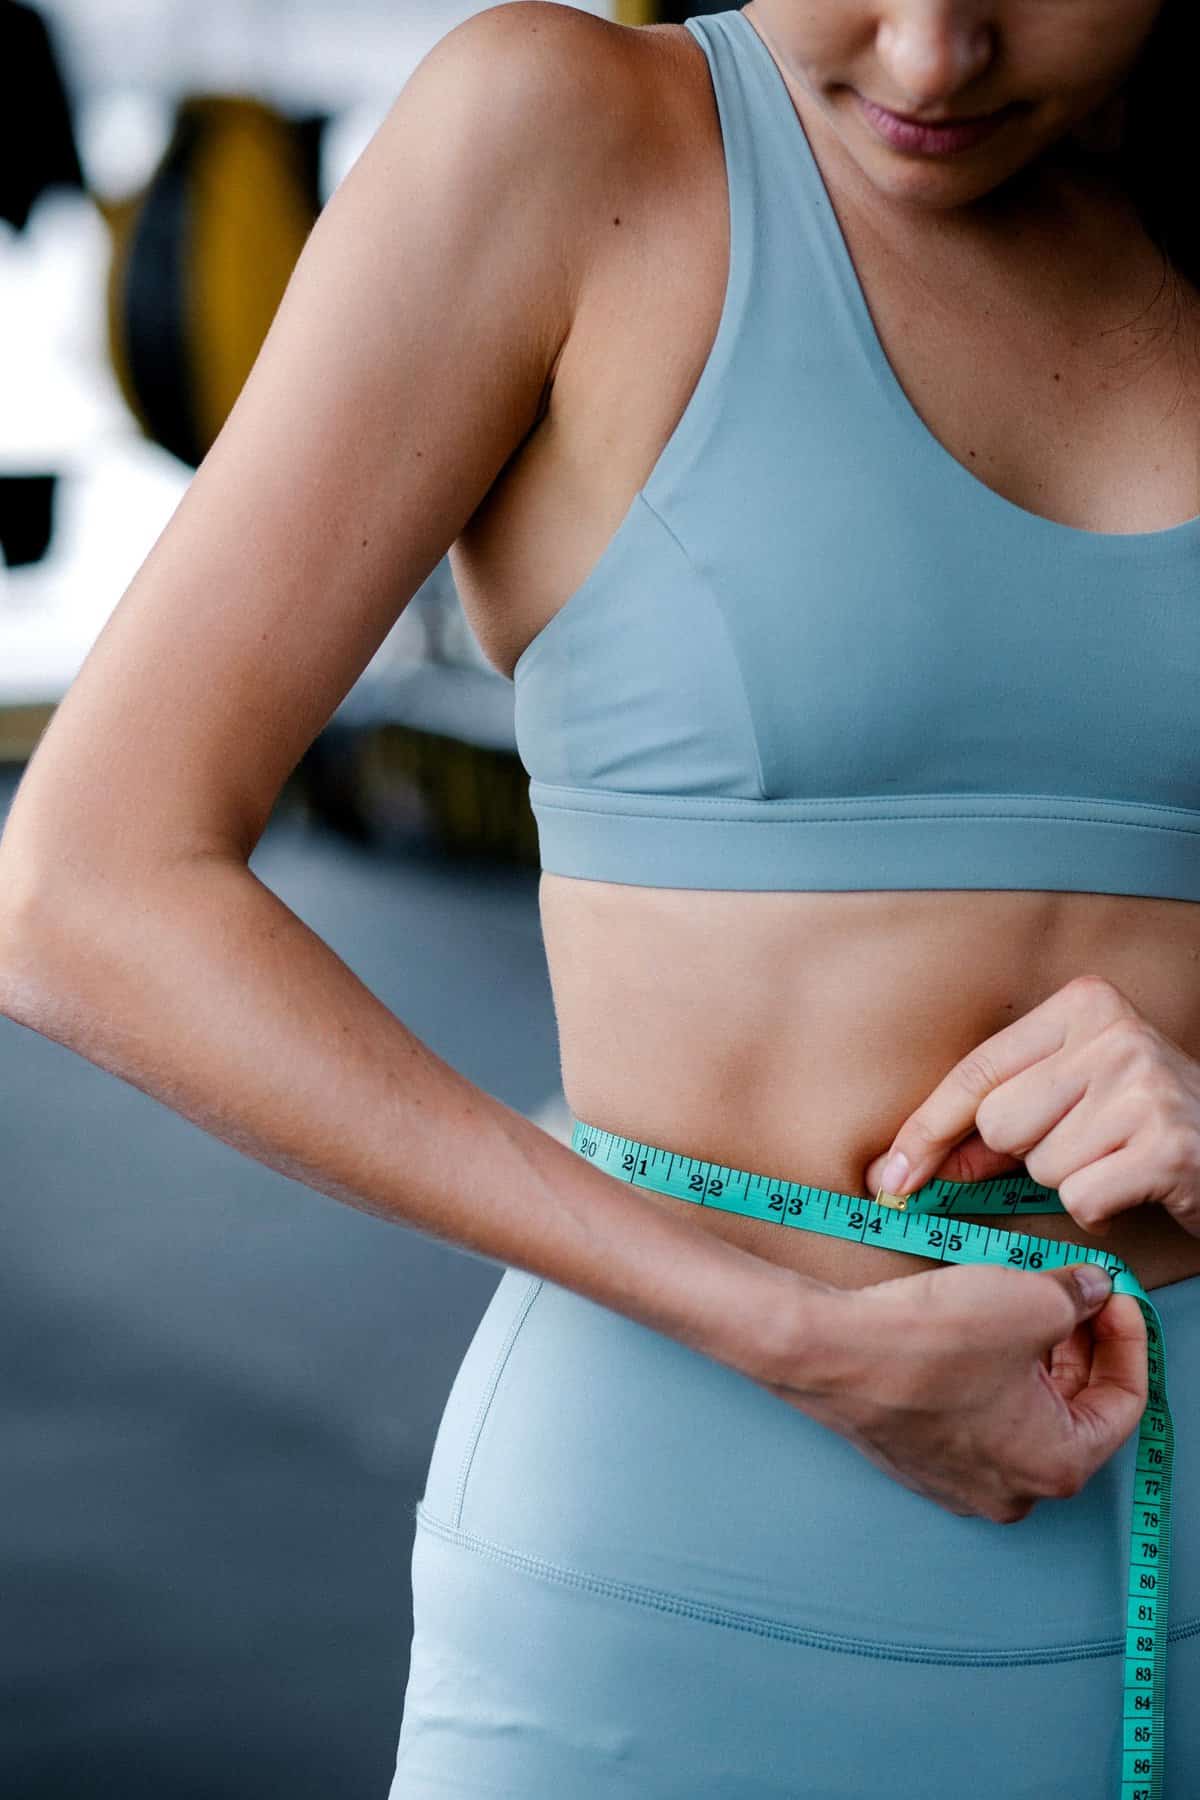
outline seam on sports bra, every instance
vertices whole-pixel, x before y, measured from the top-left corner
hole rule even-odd
[[[664,516],[642,492],[643,502],[679,550],[696,582],[702,587],[718,620],[722,634],[728,647],[730,664],[736,672],[738,691],[741,697],[748,736],[754,758],[754,768],[759,790],[758,796],[738,796],[743,803],[748,799],[766,801],[765,784],[759,740],[743,670],[716,586],[697,564],[687,547]]]
[[[846,804],[845,796],[827,798],[743,797],[675,795],[658,796],[617,789],[575,788],[533,781],[530,785],[536,797],[560,809],[616,815],[619,808],[575,806],[552,799],[555,792],[573,796],[601,796],[623,802],[630,813],[649,812],[662,803],[691,810],[745,807],[760,808],[819,808]],[[1126,820],[1103,815],[1050,812],[1018,813],[982,808],[971,811],[922,811],[920,802],[937,796],[904,796],[916,803],[903,814],[861,812],[828,815],[820,823],[862,823],[907,824],[924,817],[940,820],[997,818],[1015,822],[1094,823],[1110,827],[1191,835],[1200,834],[1200,810],[1194,813],[1195,825],[1175,825],[1165,822]],[[1139,806],[1156,811],[1151,802],[1115,801],[1113,806]],[[1158,808],[1188,816],[1188,808]],[[1036,795],[1013,795],[1015,799],[1040,797]]]
[[[702,456],[713,428],[714,402],[728,378],[745,328],[756,268],[755,224],[745,168],[747,127],[735,86],[721,62],[721,50],[706,29],[709,15],[699,15],[683,21],[705,61],[719,125],[728,214],[729,244],[721,306],[717,326],[691,392],[648,474],[583,579],[528,642],[514,664],[509,680],[517,690],[540,656],[590,598],[593,588],[612,578],[610,566],[623,552],[627,535],[633,532],[640,503],[688,555],[650,498],[650,494],[687,495],[689,474]]]

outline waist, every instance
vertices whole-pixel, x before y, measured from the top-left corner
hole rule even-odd
[[[925,1245],[929,1225],[912,1234],[907,1249],[889,1247],[902,1239],[887,1215],[850,1169],[841,1179],[811,1180],[802,1169],[763,1166],[770,1158],[731,1161],[702,1146],[698,1135],[691,1144],[623,1126],[620,1121],[592,1115],[572,1115],[569,1141],[579,1150],[589,1134],[608,1140],[600,1146],[614,1173],[637,1183],[652,1203],[681,1215],[737,1247],[810,1278],[845,1289],[858,1288],[936,1268],[946,1261],[945,1246],[934,1237],[926,1255],[911,1245]],[[1058,1262],[1083,1260],[1084,1253],[1119,1258],[1147,1292],[1200,1275],[1200,1243],[1159,1208],[1146,1204],[1130,1210],[1101,1235],[1087,1232],[1053,1199],[1046,1199],[1046,1210],[1030,1210],[1038,1185],[1022,1172],[992,1182],[940,1183],[939,1218],[964,1221],[974,1238],[968,1247],[1002,1261],[1001,1237],[1045,1240],[1049,1262],[1052,1244],[1072,1245],[1074,1253],[1058,1255]],[[637,1152],[647,1147],[704,1167],[704,1184],[685,1194],[681,1168],[672,1172],[675,1194],[654,1187]],[[998,1211],[994,1190],[1005,1185],[1030,1196]],[[795,1203],[788,1218],[788,1188],[802,1188],[809,1219],[802,1221]],[[741,1196],[743,1174],[762,1178],[750,1203]],[[822,1221],[820,1201],[827,1196],[835,1216]],[[859,1213],[840,1203],[855,1198],[866,1203]],[[926,1195],[917,1210],[927,1216],[934,1197]],[[859,1235],[845,1234],[848,1218]],[[980,1196],[972,1207],[972,1187]],[[816,1228],[792,1228],[804,1222]]]
[[[1187,1054],[1200,1057],[1200,910],[1190,904],[1089,893],[1005,892],[854,893],[691,892],[545,877],[539,890],[542,931],[551,974],[564,1092],[574,1118],[700,1158],[868,1198],[864,1172],[958,1060],[1083,971],[1107,976],[1132,995],[1147,1018]],[[857,1286],[920,1272],[924,1262],[867,1245],[832,1243],[719,1211],[696,1222],[763,1257],[840,1286]],[[1124,1212],[1096,1243],[1124,1259],[1148,1289],[1200,1273],[1200,1243],[1158,1207],[1143,1204]],[[1049,1238],[1089,1241],[1068,1213],[1030,1218],[1027,1228]],[[669,1210],[688,1203],[661,1197]]]

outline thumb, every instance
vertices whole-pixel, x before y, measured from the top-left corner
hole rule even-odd
[[[1067,1332],[1080,1322],[1090,1318],[1101,1310],[1112,1293],[1112,1281],[1108,1271],[1096,1263],[1084,1262],[1044,1271],[1044,1275],[1055,1282],[1072,1303],[1072,1317],[1067,1326]]]
[[[1110,1456],[1137,1428],[1148,1401],[1147,1329],[1139,1302],[1133,1295],[1121,1294],[1109,1302],[1081,1301],[1080,1321],[1091,1318],[1091,1361],[1085,1386],[1063,1394],[1071,1410],[1077,1431],[1083,1431],[1092,1455]],[[1058,1273],[1067,1278],[1064,1287],[1074,1288],[1081,1269],[1096,1273],[1096,1265],[1075,1265]]]

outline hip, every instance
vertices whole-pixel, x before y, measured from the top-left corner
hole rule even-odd
[[[1136,1433],[1069,1500],[1044,1500],[1014,1526],[951,1513],[892,1480],[839,1435],[722,1363],[545,1280],[511,1269],[501,1279],[456,1375],[439,1428],[418,1515],[425,1526],[562,1582],[580,1584],[753,1632],[922,1661],[1116,1658],[1124,1645],[1124,1584],[1137,1446]],[[1175,1449],[1176,1528],[1172,1548],[1171,1638],[1200,1636],[1200,1438],[1186,1400],[1200,1383],[1200,1279],[1164,1287],[1158,1306],[1179,1416]]]
[[[953,1514],[896,1483],[837,1434],[722,1363],[550,1282],[511,1268],[503,1275],[454,1378],[419,1505],[413,1555],[414,1640],[391,1800],[438,1794],[657,1800],[795,1800],[887,1792],[900,1800],[1074,1799],[1124,1792],[1129,1516],[1137,1475],[1135,1434],[1069,1499],[1043,1501],[1014,1526]],[[1194,1792],[1200,1773],[1200,1716],[1185,1700],[1200,1680],[1200,1438],[1185,1407],[1176,1437],[1170,1618],[1162,1652],[1167,1694],[1162,1765],[1167,1796]],[[1176,1395],[1193,1396],[1200,1378],[1200,1279],[1168,1285],[1156,1299]]]

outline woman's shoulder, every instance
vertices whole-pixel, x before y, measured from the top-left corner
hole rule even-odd
[[[518,79],[541,83],[546,101],[560,100],[551,117],[586,117],[589,126],[604,122],[591,116],[596,102],[617,103],[616,125],[624,123],[622,102],[635,109],[651,101],[670,106],[673,70],[704,56],[685,26],[663,23],[632,26],[557,0],[504,0],[474,12],[435,41],[428,57],[485,60],[497,82]]]
[[[520,97],[514,112],[549,157],[570,156],[563,173],[578,175],[577,155],[600,172],[614,153],[626,149],[645,161],[654,154],[656,135],[687,127],[698,97],[703,101],[706,86],[703,51],[684,26],[666,23],[631,26],[556,0],[503,0],[473,13],[439,38],[427,56],[445,61],[447,70],[485,68],[495,86],[497,102]]]
[[[547,255],[573,268],[578,285],[611,269],[622,233],[612,231],[614,216],[629,228],[638,220],[659,221],[694,177],[693,167],[714,107],[703,49],[681,24],[627,25],[556,0],[503,0],[465,18],[435,43],[424,63],[437,62],[438,132],[458,134],[468,158],[481,145],[537,197],[522,226],[531,255]],[[483,131],[469,114],[482,104],[491,116]]]

